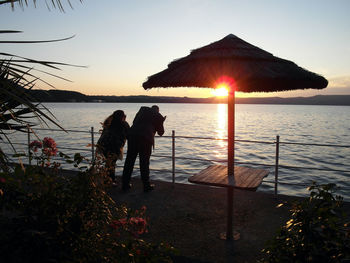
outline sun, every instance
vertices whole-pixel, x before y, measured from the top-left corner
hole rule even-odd
[[[227,85],[221,84],[222,85],[218,85],[216,89],[212,90],[211,93],[215,96],[219,97],[223,97],[228,96],[228,89]]]

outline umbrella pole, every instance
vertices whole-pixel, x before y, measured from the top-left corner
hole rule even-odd
[[[232,240],[233,236],[233,200],[234,170],[234,136],[235,132],[234,128],[235,122],[235,92],[234,87],[230,87],[229,90],[227,105],[228,113],[228,167],[228,181],[233,183],[228,185],[227,190],[227,221],[226,240]]]

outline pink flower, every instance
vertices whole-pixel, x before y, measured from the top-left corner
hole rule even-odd
[[[37,152],[38,148],[42,148],[42,143],[39,141],[35,140],[29,144],[29,147],[33,149],[34,152]]]
[[[113,220],[112,223],[109,225],[113,228],[117,230],[118,229],[121,227],[126,225],[127,223],[127,219],[125,218],[121,218],[123,219]]]
[[[51,148],[53,149],[57,147],[56,143],[53,139],[49,137],[45,137],[43,140],[43,146],[46,148]]]
[[[51,149],[53,148],[45,148],[42,150],[45,155],[50,156],[55,156],[57,153],[57,148]]]
[[[1,183],[5,183],[6,181],[6,179],[2,177],[0,177],[0,181]]]
[[[56,143],[53,139],[49,137],[45,137],[43,140],[43,148],[44,146],[43,153],[46,155],[50,157],[51,156],[55,156],[57,153],[58,152]]]
[[[145,219],[138,217],[131,217],[129,221],[131,226],[134,228],[133,234],[138,235],[140,235],[146,232],[147,232],[146,226],[147,224]]]
[[[118,220],[121,225],[126,225],[127,223],[127,219],[125,218],[120,219]]]

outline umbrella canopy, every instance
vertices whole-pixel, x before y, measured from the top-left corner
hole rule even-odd
[[[215,88],[219,80],[226,76],[234,80],[235,84],[235,90],[245,92],[265,92],[282,91],[298,89],[320,89],[324,88],[328,85],[328,81],[323,77],[302,68],[290,61],[276,57],[269,53],[255,46],[248,43],[234,35],[231,34],[222,39],[206,46],[193,50],[188,56],[175,60],[169,64],[167,69],[151,76],[143,84],[144,89],[150,89],[156,87],[202,87]]]
[[[188,56],[176,60],[170,63],[167,69],[151,76],[143,84],[144,89],[149,89],[157,87],[191,87],[214,88],[221,84],[225,84],[229,87],[228,104],[228,162],[227,171],[229,184],[235,186],[234,177],[234,122],[235,112],[234,101],[235,91],[250,92],[269,92],[311,88],[316,89],[323,89],[328,85],[328,81],[323,77],[299,67],[293,62],[276,57],[269,53],[259,48],[248,43],[234,35],[231,34],[218,41],[198,49],[193,50]],[[232,227],[233,209],[233,186],[227,186],[227,207],[227,224],[226,239],[232,239],[233,235]]]

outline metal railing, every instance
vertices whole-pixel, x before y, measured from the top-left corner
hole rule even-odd
[[[259,165],[274,168],[275,179],[272,181],[265,180],[262,182],[274,184],[274,194],[278,195],[278,185],[280,184],[306,186],[304,185],[306,184],[281,182],[279,180],[279,168],[290,169],[305,169],[323,171],[328,171],[348,173],[350,174],[349,170],[313,167],[283,165],[279,164],[280,156],[280,149],[281,145],[298,145],[303,146],[326,147],[331,147],[350,148],[350,145],[325,144],[311,143],[285,142],[280,142],[280,137],[278,134],[273,142],[253,140],[242,140],[236,139],[235,142],[246,143],[268,144],[275,145],[275,160],[274,164],[266,164],[250,162],[241,162],[235,161],[234,164],[255,165]],[[228,140],[223,138],[205,137],[183,136],[176,136],[173,129],[171,136],[162,136],[162,138],[171,138],[171,155],[151,155],[154,157],[170,158],[172,165],[171,164],[172,183],[175,184],[176,172],[176,160],[180,160],[203,161],[212,162],[227,163],[227,160],[219,159],[210,159],[187,157],[176,157],[176,139],[185,139],[208,140],[217,140],[226,141]],[[65,130],[67,132],[81,133],[90,134],[90,149],[73,148],[69,147],[59,147],[62,149],[85,151],[91,152],[91,156],[92,164],[95,159],[95,135],[101,133],[95,132],[92,126],[89,131],[75,130]],[[27,144],[19,143],[12,143],[19,145],[27,145],[28,149],[28,163],[31,164],[30,151],[29,145],[31,141],[31,137],[32,131],[28,129],[27,136]],[[48,131],[56,131],[61,132],[64,130],[57,129],[36,128],[35,130]],[[191,173],[181,172],[181,174],[187,174],[192,175]],[[159,171],[156,169],[151,169],[155,171]],[[158,170],[163,171],[165,170]]]

